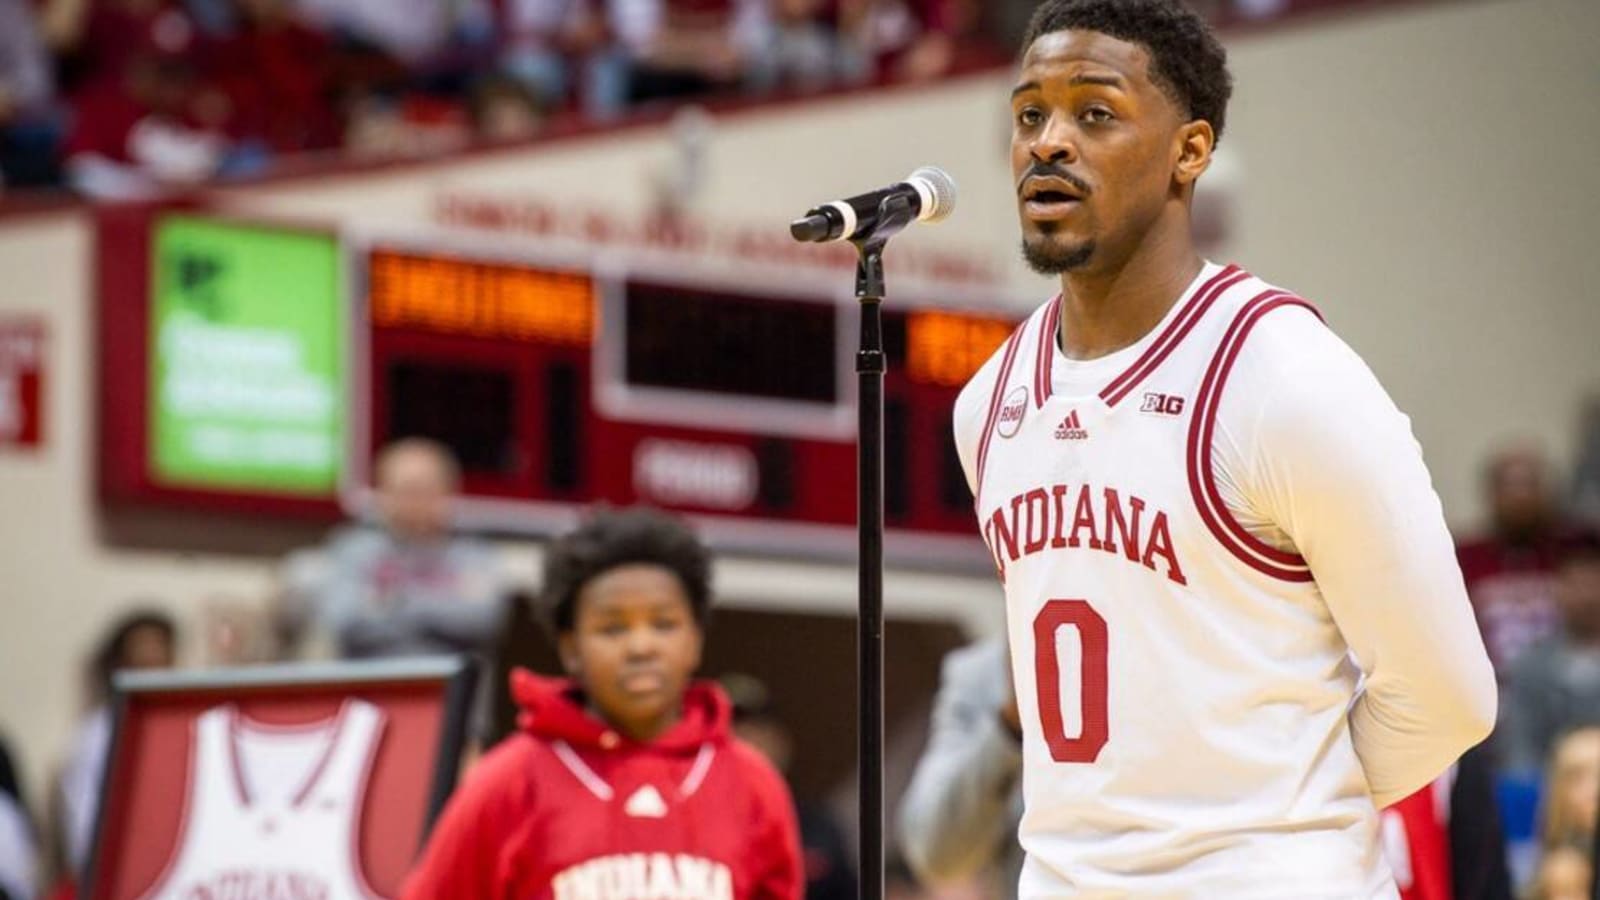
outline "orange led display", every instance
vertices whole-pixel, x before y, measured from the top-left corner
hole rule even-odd
[[[590,276],[507,264],[473,262],[459,259],[419,256],[380,250],[372,252],[369,262],[369,313],[374,326],[417,329],[454,334],[580,345],[591,344],[593,337],[595,296]]]
[[[907,374],[913,380],[958,388],[965,384],[1010,334],[1015,325],[1004,320],[941,312],[913,312],[907,316]]]

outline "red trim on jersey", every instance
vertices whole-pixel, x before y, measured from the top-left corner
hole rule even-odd
[[[1251,299],[1237,314],[1220,344],[1205,376],[1191,422],[1187,465],[1192,496],[1203,520],[1215,538],[1241,561],[1264,574],[1284,580],[1303,583],[1312,581],[1313,577],[1304,557],[1269,546],[1248,532],[1229,512],[1217,486],[1212,463],[1212,444],[1223,387],[1249,333],[1264,316],[1276,309],[1287,306],[1300,306],[1319,316],[1318,311],[1308,302],[1283,291],[1269,290]]]
[[[347,699],[336,715],[336,719],[328,736],[326,745],[320,758],[313,768],[301,789],[295,794],[291,803],[292,808],[302,805],[325,771],[338,747],[347,722],[350,703]]]
[[[1163,362],[1182,342],[1221,295],[1228,289],[1250,277],[1249,273],[1235,265],[1229,264],[1201,286],[1157,338],[1131,366],[1102,389],[1100,396],[1107,406],[1114,406],[1129,394]]]
[[[1055,343],[1054,337],[1059,326],[1062,301],[1062,296],[1058,294],[1045,310],[1038,340],[1035,373],[1035,401],[1036,409],[1041,409],[1052,394],[1052,368]]]
[[[1004,389],[1009,378],[1021,337],[1027,326],[1026,321],[1015,330],[1005,347],[981,438],[977,462],[976,487],[974,501],[976,506],[981,495],[989,445],[993,435],[1004,395]]]
[[[228,758],[234,783],[241,805],[250,806],[254,804],[245,777],[239,750],[238,732],[246,727],[259,731],[306,732],[318,730],[329,731],[326,743],[318,760],[310,770],[304,783],[293,796],[290,806],[297,807],[303,803],[329,763],[342,732],[350,703],[347,699],[332,717],[317,722],[284,726],[276,726],[265,723],[245,722],[236,705],[229,707],[226,737],[228,748]]]
[[[353,796],[353,807],[350,811],[350,864],[358,889],[364,892],[365,896],[362,900],[377,900],[383,896],[368,879],[362,860],[362,819],[371,776],[382,740],[382,733],[385,723],[380,711],[375,709],[374,720],[368,740],[368,747],[357,780],[357,789]]]
[[[229,767],[240,806],[248,806],[252,803],[243,774],[243,768],[239,755],[237,736],[240,715],[236,707],[230,706],[228,711],[227,726],[225,735],[227,744]]]

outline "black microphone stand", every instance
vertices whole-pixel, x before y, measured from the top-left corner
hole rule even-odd
[[[880,204],[877,222],[871,233],[850,239],[858,251],[855,292],[861,311],[860,346],[856,360],[858,379],[858,525],[859,529],[858,724],[860,847],[860,900],[881,900],[884,894],[883,723],[883,585],[884,474],[883,379],[886,368],[881,322],[881,303],[886,293],[883,254],[887,241],[910,224],[916,216],[909,200],[903,196],[890,196]]]

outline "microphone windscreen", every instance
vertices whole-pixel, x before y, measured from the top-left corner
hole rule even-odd
[[[947,218],[953,213],[957,198],[957,188],[954,179],[944,171],[936,167],[927,166],[918,169],[909,176],[908,181],[919,182],[927,187],[933,198],[932,208],[919,217],[924,221],[938,222]]]

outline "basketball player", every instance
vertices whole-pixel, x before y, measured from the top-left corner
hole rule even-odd
[[[1012,159],[1026,258],[1038,272],[1061,276],[1061,293],[1034,313],[968,384],[955,407],[955,434],[983,533],[1006,590],[1010,647],[1024,750],[1020,897],[1395,898],[1397,889],[1381,857],[1376,811],[1425,785],[1493,727],[1496,684],[1471,613],[1435,492],[1407,422],[1360,359],[1330,331],[1313,305],[1240,269],[1202,260],[1191,237],[1191,199],[1221,133],[1231,86],[1221,45],[1182,0],[1048,0],[1035,11],[1012,100]]]
[[[559,655],[571,680],[542,679],[522,670],[514,675],[513,694],[523,709],[520,732],[486,754],[448,805],[404,894],[409,898],[552,898],[556,900],[627,900],[649,896],[702,900],[799,900],[804,876],[794,807],[784,781],[759,752],[731,736],[731,703],[714,683],[689,681],[700,660],[709,596],[709,562],[703,547],[679,521],[655,512],[634,510],[600,513],[552,546],[546,559],[544,613],[558,640]]]

